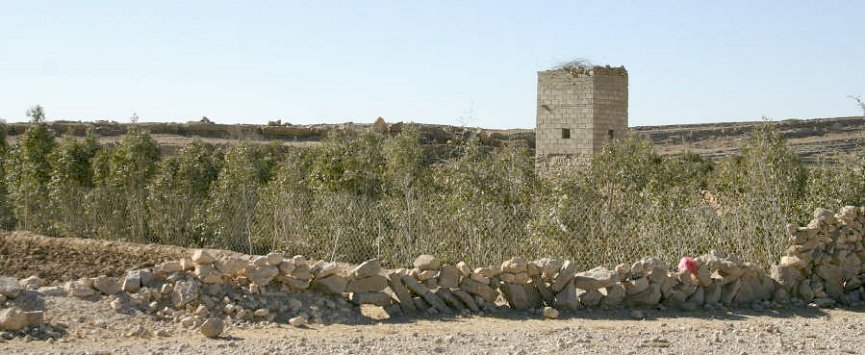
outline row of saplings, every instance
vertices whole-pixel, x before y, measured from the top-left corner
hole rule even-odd
[[[601,267],[579,273],[574,262],[548,258],[529,262],[517,256],[497,266],[472,268],[462,262],[455,265],[442,264],[432,255],[420,255],[411,269],[384,270],[376,259],[352,267],[333,262],[309,261],[302,256],[286,257],[280,253],[258,256],[214,257],[206,250],[195,250],[189,258],[161,263],[149,269],[132,270],[119,279],[104,276],[68,282],[60,286],[46,286],[36,277],[13,282],[0,282],[0,294],[14,298],[16,287],[36,290],[44,296],[98,297],[108,295],[113,297],[111,305],[120,311],[131,307],[200,331],[206,336],[215,337],[223,332],[225,321],[238,322],[261,320],[283,322],[302,327],[307,323],[355,323],[363,321],[357,306],[367,304],[381,306],[392,316],[478,314],[506,307],[515,310],[541,312],[546,318],[557,318],[561,310],[573,311],[588,307],[674,307],[685,311],[730,305],[746,305],[758,310],[785,304],[831,306],[837,303],[854,306],[863,304],[863,274],[865,270],[865,250],[861,241],[865,229],[865,208],[847,206],[836,214],[819,208],[807,227],[788,227],[792,244],[780,263],[767,272],[754,263],[740,261],[734,256],[713,252],[696,258],[684,257],[676,270],[669,270],[662,260],[650,256],[630,265],[622,263],[611,270]],[[0,314],[0,329],[15,330],[38,325],[44,317],[8,306]]]

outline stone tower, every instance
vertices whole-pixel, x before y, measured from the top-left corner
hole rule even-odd
[[[559,69],[538,72],[536,140],[536,171],[539,176],[549,176],[561,174],[571,174],[588,167],[593,155],[601,149],[608,140],[622,138],[627,134],[628,122],[628,74],[624,67],[578,66],[569,66]]]

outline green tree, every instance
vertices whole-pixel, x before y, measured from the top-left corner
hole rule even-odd
[[[51,165],[49,159],[55,144],[53,135],[45,123],[44,111],[41,106],[36,106],[27,111],[31,123],[11,153],[7,182],[11,204],[16,218],[21,229],[43,232],[49,232],[50,220],[48,210],[48,192],[47,185],[50,179]]]
[[[98,227],[97,235],[106,239],[122,239],[140,242],[151,242],[147,225],[148,217],[146,203],[148,194],[147,187],[155,172],[160,155],[159,149],[149,133],[137,126],[132,126],[119,144],[111,150],[109,154],[96,154],[93,159],[94,171],[94,180],[98,182],[89,199],[91,204],[89,212],[90,218],[102,221]]]
[[[312,160],[312,155],[308,149],[298,149],[287,152],[278,167],[275,176],[259,191],[260,198],[256,208],[255,224],[253,233],[258,236],[258,244],[271,249],[289,250],[293,253],[323,258],[325,254],[321,252],[328,249],[327,238],[323,237],[312,221],[315,217],[313,206],[315,199],[315,192],[307,185],[307,178]]]
[[[197,139],[183,148],[177,155],[162,161],[149,187],[148,205],[149,225],[154,237],[161,243],[185,246],[201,246],[204,240],[205,229],[203,228],[205,207],[211,185],[217,178],[221,162],[213,154],[214,148]]]
[[[785,225],[806,223],[811,212],[803,210],[803,201],[807,179],[807,171],[797,155],[790,150],[782,134],[769,122],[764,122],[756,127],[740,150],[741,156],[728,158],[718,164],[710,180],[709,190],[713,194],[722,217],[721,222],[713,228],[730,236],[718,248],[737,252],[741,255],[750,255],[750,259],[765,265],[771,265],[788,245]]]
[[[71,137],[66,137],[56,148],[51,157],[52,167],[50,180],[48,184],[49,198],[51,208],[52,228],[55,234],[67,236],[85,236],[90,235],[92,228],[89,224],[85,214],[81,212],[81,207],[88,194],[93,187],[93,168],[92,161],[101,147],[91,131],[83,141],[79,141]]]
[[[317,190],[334,192],[341,191],[375,197],[379,195],[381,191],[382,170],[384,163],[381,146],[383,137],[379,134],[366,132],[342,131],[332,131],[316,151],[310,174],[312,183]]]
[[[208,245],[252,253],[262,248],[255,243],[253,232],[254,219],[259,198],[259,189],[265,182],[267,165],[264,154],[259,150],[246,143],[239,143],[228,148],[218,177],[215,182],[211,191],[207,209],[207,227],[209,235],[213,238]]]
[[[8,147],[6,139],[7,134],[5,121],[0,118],[0,229],[6,230],[13,229],[15,225],[14,216],[9,201],[6,173],[8,168]]]

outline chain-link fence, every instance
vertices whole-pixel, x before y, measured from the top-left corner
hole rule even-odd
[[[515,255],[530,258],[553,257],[572,259],[585,269],[600,265],[611,266],[653,255],[671,263],[686,255],[700,255],[714,249],[767,265],[777,260],[786,244],[785,224],[807,220],[805,213],[819,207],[863,204],[862,161],[810,172],[806,179],[800,176],[801,165],[772,134],[748,144],[744,157],[716,163],[692,155],[662,158],[636,136],[619,143],[598,155],[590,168],[571,176],[540,180],[535,176],[533,157],[528,149],[507,147],[492,149],[471,141],[454,146],[452,157],[431,161],[410,131],[395,137],[372,134],[330,139],[319,147],[289,150],[239,144],[219,148],[195,143],[171,157],[141,159],[136,150],[153,151],[152,143],[140,131],[132,143],[122,142],[118,149],[106,146],[86,150],[68,142],[57,148],[71,158],[69,165],[51,161],[52,172],[45,180],[24,181],[27,166],[20,161],[39,157],[25,154],[22,146],[12,150],[18,159],[3,159],[6,176],[0,190],[2,220],[17,220],[18,226],[45,234],[229,249],[258,255],[274,250],[320,259],[355,263],[376,257],[389,267],[406,267],[420,254],[432,254],[447,262],[465,261],[475,266],[496,264]]]

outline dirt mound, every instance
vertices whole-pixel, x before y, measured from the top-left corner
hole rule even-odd
[[[74,238],[53,238],[27,232],[2,232],[0,236],[0,274],[20,278],[36,275],[48,281],[60,280],[65,281],[102,275],[122,276],[127,270],[150,266],[163,261],[180,259],[191,254],[189,249],[175,246],[144,244]],[[229,251],[216,250],[211,253],[218,256],[233,254],[240,255]]]

